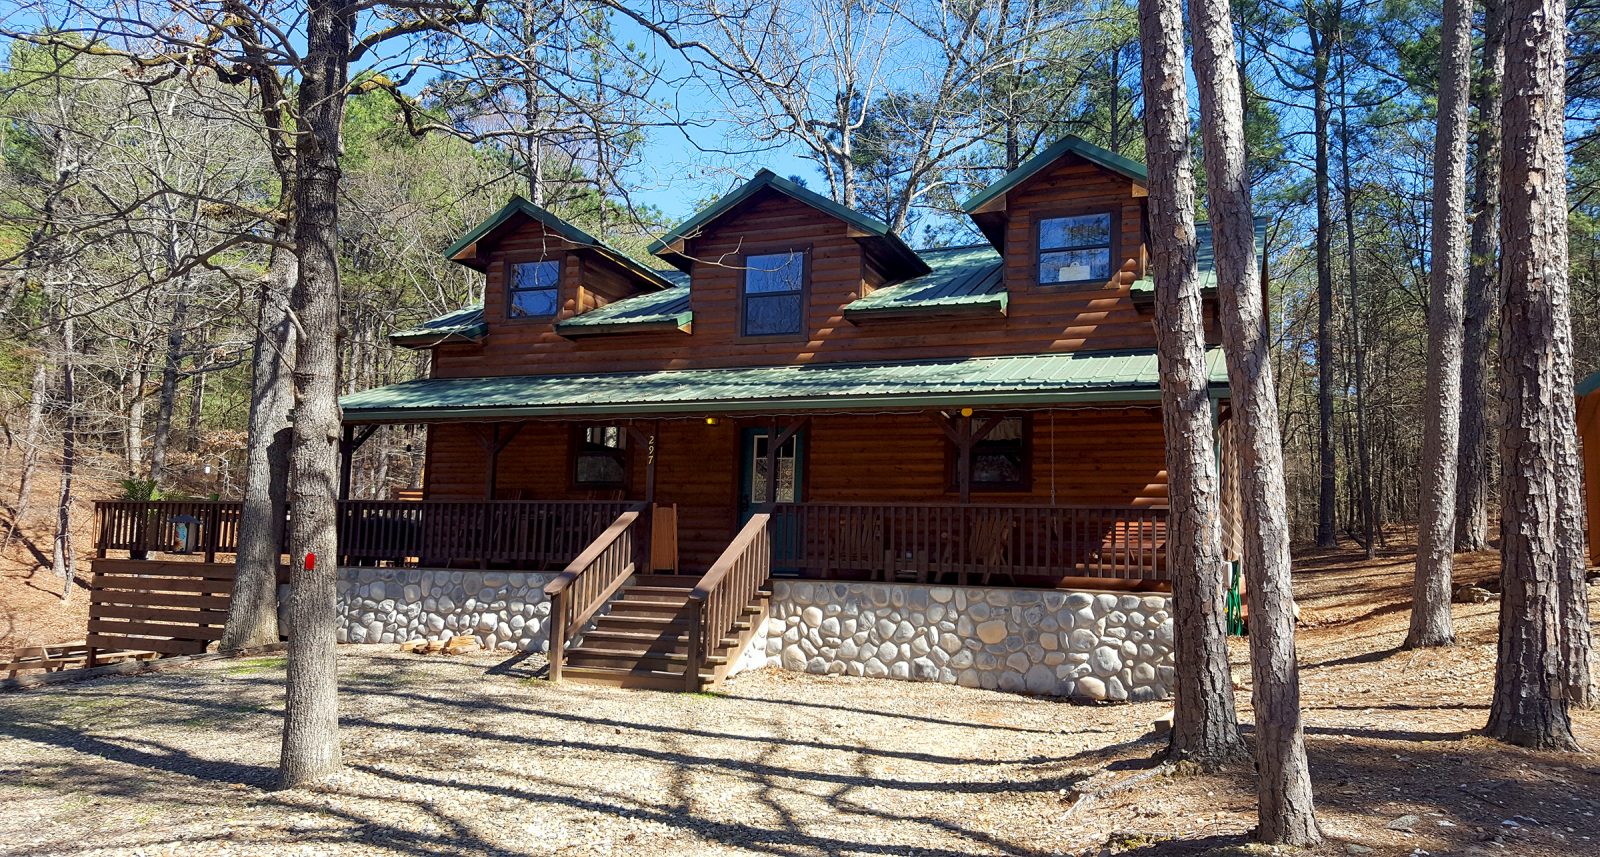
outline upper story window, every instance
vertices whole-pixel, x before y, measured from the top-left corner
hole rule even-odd
[[[804,300],[807,254],[803,251],[750,255],[746,257],[742,289],[742,333],[747,336],[798,334],[804,331]]]
[[[1039,221],[1038,244],[1039,285],[1059,285],[1107,282],[1111,275],[1113,248],[1112,215],[1107,212],[1045,218]]]
[[[626,431],[620,426],[591,426],[578,429],[574,460],[574,481],[578,487],[624,487],[626,480]]]
[[[513,319],[536,319],[553,317],[557,313],[561,262],[557,259],[511,263],[508,267],[507,317]]]

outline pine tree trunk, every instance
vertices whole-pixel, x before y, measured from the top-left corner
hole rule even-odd
[[[1172,574],[1177,676],[1169,758],[1194,761],[1207,770],[1248,757],[1237,723],[1226,641],[1225,598],[1229,578],[1221,547],[1218,467],[1205,347],[1204,312],[1196,270],[1195,197],[1190,148],[1181,0],[1141,0],[1139,7],[1147,162],[1151,174],[1148,220],[1151,236],[1151,263],[1156,282],[1155,316],[1162,392],[1169,493],[1168,560]]]
[[[1490,334],[1498,290],[1497,257],[1498,206],[1500,191],[1501,127],[1500,104],[1504,64],[1503,9],[1501,0],[1485,0],[1482,56],[1476,92],[1477,118],[1469,270],[1464,305],[1461,412],[1456,507],[1456,550],[1462,552],[1485,550],[1488,546],[1488,436],[1486,415],[1489,405],[1487,382]]]
[[[290,535],[292,576],[285,726],[279,778],[284,788],[305,785],[337,772],[341,764],[338,731],[337,660],[335,626],[336,508],[339,480],[338,446],[341,424],[337,392],[340,287],[337,252],[338,193],[340,176],[339,147],[354,15],[353,8],[336,0],[309,0],[306,13],[307,45],[298,94],[298,133],[296,149],[295,227],[299,274],[291,299],[292,311],[306,335],[297,342],[292,460],[293,512]],[[306,569],[308,555],[315,554],[315,567]]]
[[[75,365],[75,323],[70,296],[64,294],[59,325],[61,348],[61,403],[64,411],[62,433],[62,451],[59,469],[57,519],[53,541],[52,562],[54,572],[61,578],[61,600],[69,601],[75,572],[75,551],[72,542],[74,523],[72,512],[77,461],[78,410]]]
[[[1220,317],[1240,443],[1241,479],[1249,614],[1259,821],[1255,836],[1268,844],[1310,846],[1322,841],[1315,815],[1301,719],[1283,463],[1276,396],[1271,367],[1260,272],[1257,266],[1239,79],[1230,9],[1227,0],[1190,0],[1190,9],[1203,142],[1221,309]]]
[[[1575,552],[1562,543],[1572,528],[1560,524],[1567,502],[1561,472],[1570,462],[1564,448],[1575,427],[1561,420],[1560,399],[1571,400],[1570,352],[1562,353],[1568,324],[1566,163],[1564,145],[1564,0],[1510,0],[1506,6],[1501,235],[1502,259],[1502,309],[1500,343],[1503,415],[1500,633],[1494,690],[1486,733],[1521,747],[1578,750],[1569,718],[1570,680],[1562,594],[1573,573]]]
[[[156,420],[152,437],[149,479],[158,485],[164,480],[172,424],[176,406],[178,379],[183,349],[183,327],[187,314],[187,290],[180,282],[169,326],[158,402]]]
[[[279,640],[276,574],[283,544],[292,430],[288,419],[293,403],[292,371],[295,364],[295,331],[288,312],[289,297],[297,278],[296,254],[282,248],[275,250],[268,279],[263,285],[254,347],[246,485],[239,526],[236,583],[220,648],[225,653],[272,644]],[[278,236],[286,242],[293,236],[281,229]]]
[[[1328,88],[1330,49],[1330,23],[1315,6],[1308,6],[1308,32],[1312,49],[1316,216],[1315,241],[1318,304],[1317,329],[1319,492],[1316,543],[1318,547],[1331,548],[1337,545],[1336,513],[1337,495],[1334,435],[1334,354],[1332,334],[1333,306],[1332,251],[1332,220],[1329,155],[1330,102]]]
[[[1445,0],[1443,11],[1437,125],[1433,166],[1433,212],[1427,354],[1423,406],[1422,482],[1417,555],[1410,626],[1405,644],[1408,648],[1453,645],[1455,638],[1450,610],[1455,539],[1456,488],[1463,326],[1463,256],[1467,235],[1465,195],[1471,54],[1472,0]]]

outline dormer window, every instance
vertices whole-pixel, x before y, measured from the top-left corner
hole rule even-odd
[[[804,331],[804,294],[807,276],[807,253],[801,249],[779,253],[753,254],[745,257],[742,291],[742,331],[744,336],[798,335]]]
[[[550,318],[556,315],[559,304],[557,297],[562,263],[557,259],[523,262],[515,262],[508,265],[507,317],[511,319],[537,319]]]
[[[1039,284],[1045,286],[1105,283],[1111,276],[1113,249],[1112,215],[1108,212],[1044,218],[1039,221],[1038,240],[1038,260]]]

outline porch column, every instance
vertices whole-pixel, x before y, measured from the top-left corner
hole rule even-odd
[[[989,417],[974,431],[972,426],[970,413],[964,413],[954,418],[946,417],[942,412],[934,411],[928,415],[937,423],[957,449],[957,481],[961,504],[970,503],[971,479],[971,454],[974,444],[986,438],[1004,419],[1000,416]]]
[[[343,427],[343,435],[339,445],[340,467],[338,494],[338,500],[348,500],[350,491],[352,474],[353,455],[375,432],[379,426],[375,424],[362,426],[358,433],[356,426],[348,424]]]
[[[798,432],[805,422],[803,418],[790,423],[780,433],[775,420],[770,423],[767,436],[768,440],[765,465],[767,478],[765,503],[771,505],[776,502],[777,490],[777,463],[779,450]],[[800,499],[797,495],[796,502]]]
[[[480,443],[486,451],[487,463],[485,498],[486,502],[493,502],[497,483],[497,467],[498,455],[515,437],[520,431],[523,423],[513,423],[502,438],[501,431],[501,424],[491,424],[488,432],[480,431]]]

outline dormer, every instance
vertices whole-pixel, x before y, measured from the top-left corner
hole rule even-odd
[[[672,281],[547,210],[520,197],[514,199],[447,249],[445,257],[486,274],[485,294],[474,331],[478,340],[502,325],[557,329],[562,321],[624,299],[671,289]],[[407,331],[419,346],[424,348],[429,330]],[[449,341],[463,341],[463,334],[452,328]]]
[[[931,268],[885,224],[850,209],[764,169],[743,185],[713,203],[651,245],[649,251],[691,276],[695,325],[730,332],[734,339],[810,338],[845,306],[880,287],[928,274]]]
[[[1005,258],[1007,291],[1064,291],[1128,286],[1144,274],[1146,256],[1144,222],[1148,175],[1143,165],[1070,135],[1030,159],[980,192],[962,206],[983,234]]]

